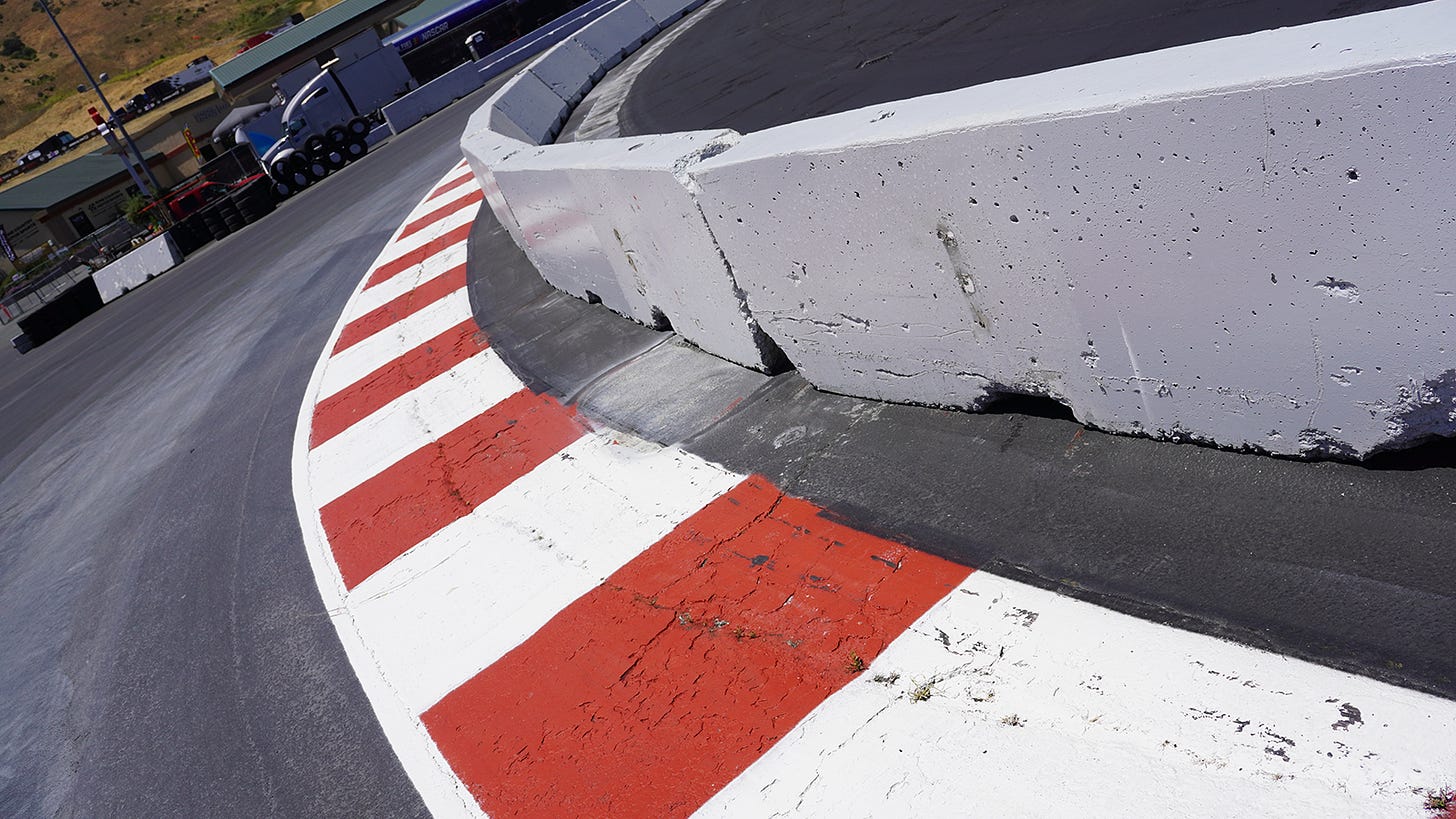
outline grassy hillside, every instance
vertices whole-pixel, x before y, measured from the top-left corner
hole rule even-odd
[[[240,40],[275,26],[296,10],[310,15],[332,4],[333,0],[51,0],[58,18],[93,73],[107,72],[112,79],[102,87],[114,106],[119,106],[150,83],[181,69],[190,60],[205,53],[220,63],[233,55]],[[80,133],[92,127],[85,109],[97,103],[93,92],[78,95],[75,87],[85,79],[45,14],[30,0],[0,0],[0,167],[10,168],[19,154],[60,129]]]

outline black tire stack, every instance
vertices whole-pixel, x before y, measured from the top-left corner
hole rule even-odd
[[[368,151],[367,138],[373,126],[366,117],[355,117],[345,124],[332,126],[324,134],[309,136],[302,148],[274,161],[268,170],[270,194],[275,202],[288,198],[365,155]]]
[[[231,230],[224,219],[218,206],[221,202],[210,205],[198,212],[206,229],[214,240],[221,240],[230,234]]]
[[[237,205],[229,198],[222,198],[215,204],[229,233],[237,232],[243,228],[246,223]]]
[[[195,214],[176,222],[168,231],[180,254],[185,256],[190,254],[212,239]]]
[[[230,197],[245,223],[250,224],[271,213],[275,208],[273,186],[267,178],[261,177],[232,193]]]

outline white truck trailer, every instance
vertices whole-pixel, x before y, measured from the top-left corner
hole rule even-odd
[[[382,45],[374,31],[366,31],[333,48],[333,58],[313,69],[295,69],[277,83],[283,109],[281,121],[283,132],[273,146],[262,153],[261,162],[281,197],[293,194],[367,153],[369,133],[381,122],[380,108],[417,87],[396,49]]]

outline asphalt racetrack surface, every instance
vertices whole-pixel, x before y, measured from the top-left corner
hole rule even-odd
[[[729,0],[699,13],[697,22],[639,74],[620,114],[623,136],[727,127],[745,133],[799,120],[915,96],[1202,41],[1414,4],[1406,0],[897,0]]]
[[[7,346],[0,354],[0,533],[0,816],[417,816],[425,811],[378,726],[323,608],[299,533],[291,480],[293,434],[304,389],[342,306],[381,247],[427,188],[461,158],[457,145],[467,117],[488,95],[479,93],[400,136],[242,231],[204,248],[169,273],[124,297],[23,357]]]

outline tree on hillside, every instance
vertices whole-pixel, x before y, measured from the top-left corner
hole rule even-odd
[[[26,45],[18,34],[12,31],[0,41],[0,56],[22,60],[35,60],[37,55],[34,49]]]

